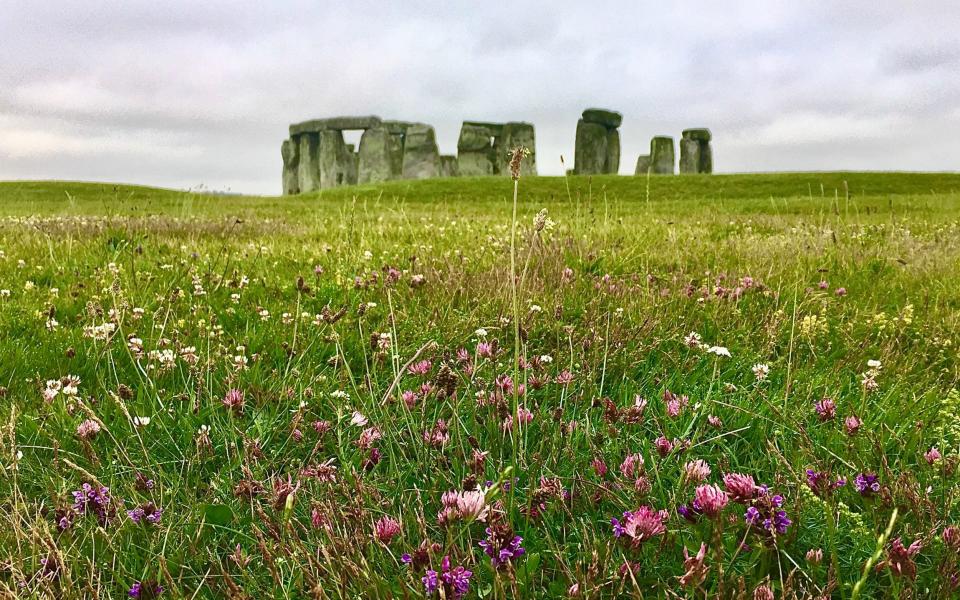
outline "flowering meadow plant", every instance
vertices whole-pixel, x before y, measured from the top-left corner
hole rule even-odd
[[[528,178],[519,166],[531,157],[522,152],[502,156],[501,177],[392,182],[287,198],[220,197],[98,184],[0,184],[0,532],[0,596],[74,598],[620,598],[624,597],[791,598],[949,597],[960,593],[960,395],[956,390],[960,376],[960,176],[857,174]]]

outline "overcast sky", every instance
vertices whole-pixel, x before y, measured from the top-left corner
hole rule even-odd
[[[960,170],[960,4],[957,0],[666,2],[459,2],[455,1],[339,2],[276,0],[251,2],[142,0],[108,2],[0,0],[0,179],[72,179],[139,183],[185,188],[198,186],[249,193],[280,193],[280,145],[291,122],[326,116],[371,114],[434,124],[442,153],[454,154],[461,120],[525,120],[535,123],[540,174],[562,174],[561,154],[571,167],[576,122],[585,107],[607,107],[623,112],[621,173],[632,173],[637,155],[646,153],[651,135],[679,135],[682,128],[704,126],[712,129],[717,172],[846,169]]]

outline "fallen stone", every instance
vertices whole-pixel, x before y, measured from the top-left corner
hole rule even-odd
[[[637,160],[635,170],[635,175],[641,175],[645,176],[649,174],[651,164],[649,155],[640,155]]]
[[[408,128],[404,137],[403,160],[402,175],[404,179],[423,179],[437,177],[439,173],[439,152],[435,137],[435,132],[432,126],[424,124],[414,124]]]
[[[305,133],[293,138],[298,141],[299,149],[298,186],[301,193],[309,193],[320,189],[321,184],[319,161],[319,133]]]
[[[375,127],[380,125],[382,121],[378,116],[347,116],[322,119],[316,119],[290,125],[290,135],[293,136],[303,133],[314,132],[318,132],[329,129],[334,130],[363,130]]]
[[[583,119],[579,119],[577,126],[575,142],[574,172],[579,175],[587,175],[600,174],[605,171],[607,158],[607,128],[601,124],[588,122]]]
[[[622,122],[622,114],[618,112],[609,110],[594,108],[583,110],[582,117],[585,122],[599,124],[609,128],[618,128]]]
[[[651,141],[650,151],[651,169],[654,174],[674,174],[675,170],[675,155],[673,138],[668,136],[656,136]]]
[[[283,141],[281,148],[281,155],[283,162],[282,180],[283,192],[284,195],[295,195],[299,193],[299,179],[298,175],[299,159],[299,144],[293,140],[289,139]]]

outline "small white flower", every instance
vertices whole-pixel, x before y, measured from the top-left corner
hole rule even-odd
[[[132,420],[133,424],[137,427],[144,427],[150,424],[152,418],[145,416],[134,416]]]
[[[365,426],[368,422],[368,418],[358,411],[354,411],[352,415],[351,421],[351,425],[358,426]]]
[[[882,365],[880,361],[875,359],[871,359],[867,361],[867,365],[869,368],[876,369],[880,369]]]
[[[707,353],[712,353],[718,356],[731,357],[731,353],[726,347],[718,346],[712,346],[707,349]]]
[[[479,328],[475,331],[475,335],[482,338],[482,337],[486,337],[488,334],[487,330],[483,328]]]
[[[762,363],[758,363],[752,366],[752,370],[755,376],[758,381],[762,381],[766,380],[769,374],[770,370],[769,364]]]

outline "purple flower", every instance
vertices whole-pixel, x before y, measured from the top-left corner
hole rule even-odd
[[[808,485],[813,492],[820,497],[824,497],[828,495],[835,489],[846,485],[846,480],[842,478],[832,481],[829,474],[815,471],[812,469],[807,469],[806,472]]]
[[[442,584],[444,597],[458,599],[463,597],[469,592],[469,581],[472,575],[471,571],[467,570],[462,566],[451,568],[449,556],[445,556],[442,561],[440,574],[434,570],[427,570],[422,580],[428,595],[432,595],[439,590]]]
[[[872,495],[874,493],[879,492],[880,486],[877,475],[872,473],[859,473],[854,480],[854,487],[861,495],[868,496]]]
[[[142,600],[147,600],[156,598],[162,594],[165,589],[157,583],[152,581],[139,582],[139,581],[133,584],[128,592],[128,597],[135,598]]]
[[[522,537],[514,535],[512,529],[507,525],[486,528],[487,539],[479,542],[480,546],[491,559],[491,563],[494,568],[500,568],[517,559],[525,554],[525,550],[522,546]]]
[[[91,514],[95,514],[100,524],[105,525],[111,514],[111,500],[109,492],[109,488],[103,487],[96,488],[88,483],[84,483],[79,490],[72,492],[74,498],[73,509],[78,515]]]
[[[131,510],[126,511],[128,516],[134,523],[139,524],[144,521],[151,524],[159,524],[163,511],[151,502],[147,502]]]
[[[782,508],[784,500],[780,494],[770,494],[767,486],[758,486],[759,493],[745,512],[744,519],[747,524],[760,529],[770,535],[777,534],[784,535],[792,522]]]

